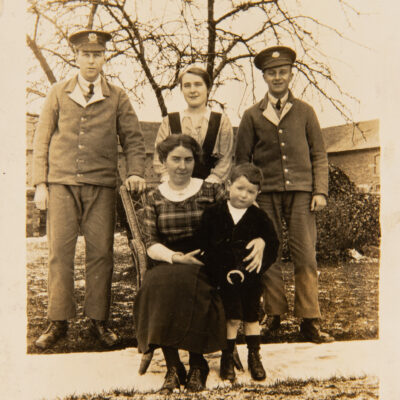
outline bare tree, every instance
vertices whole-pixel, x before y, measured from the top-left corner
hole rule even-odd
[[[324,52],[318,42],[317,29],[329,30],[341,41],[348,40],[334,27],[325,25],[316,19],[301,12],[300,1],[262,0],[241,1],[237,0],[157,0],[55,0],[49,1],[29,0],[30,31],[27,35],[27,42],[33,53],[35,62],[42,69],[42,82],[45,75],[49,83],[64,78],[71,69],[76,66],[67,40],[68,34],[83,27],[104,29],[114,34],[108,58],[113,59],[112,66],[107,71],[107,75],[128,90],[141,103],[146,88],[151,88],[157,100],[162,115],[167,114],[166,94],[177,86],[179,72],[189,64],[197,62],[205,64],[213,82],[212,100],[216,102],[218,89],[232,81],[238,81],[250,88],[254,96],[254,82],[252,57],[267,44],[288,44],[295,48],[298,54],[298,60],[295,66],[299,72],[295,84],[301,94],[315,93],[324,98],[348,121],[352,119],[348,102],[354,100],[341,86],[329,65],[329,55]],[[359,14],[346,0],[334,0],[349,20]],[[29,95],[35,97],[38,89],[33,86],[37,79],[30,82]],[[290,2],[290,9],[285,5]]]

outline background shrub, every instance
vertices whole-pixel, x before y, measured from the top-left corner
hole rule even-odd
[[[317,214],[317,228],[318,232],[317,251],[317,258],[325,260],[330,260],[334,261],[341,258],[345,258],[347,249],[355,249],[361,253],[364,246],[369,245],[379,246],[380,232],[379,212],[380,208],[380,196],[373,194],[360,192],[341,169],[331,164],[329,166],[329,196],[327,208]]]
[[[336,261],[347,258],[346,249],[355,249],[362,254],[364,246],[379,246],[380,232],[379,212],[380,208],[380,196],[373,194],[360,192],[346,174],[339,168],[331,164],[329,166],[329,195],[327,208],[317,213],[317,230],[318,234],[317,243],[317,259],[327,261]],[[290,255],[287,243],[288,236],[286,230],[284,230],[283,239],[283,259],[290,259]]]

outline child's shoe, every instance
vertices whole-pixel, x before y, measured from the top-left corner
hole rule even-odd
[[[236,377],[235,374],[233,353],[228,351],[222,351],[222,353],[220,361],[220,376],[222,380],[227,380],[234,381]]]
[[[249,349],[248,356],[248,367],[250,371],[251,375],[254,380],[260,381],[265,379],[266,377],[266,373],[262,364],[260,355],[258,349]]]

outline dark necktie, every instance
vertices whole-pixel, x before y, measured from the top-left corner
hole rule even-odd
[[[94,84],[90,83],[92,84],[89,84],[89,91],[85,97],[87,102],[88,101],[89,101],[92,96],[93,96],[94,92]]]
[[[276,109],[279,111],[281,108],[281,101],[279,98],[276,104]]]

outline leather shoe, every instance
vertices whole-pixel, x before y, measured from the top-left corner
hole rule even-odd
[[[111,347],[117,344],[119,341],[117,334],[107,327],[106,321],[90,319],[89,327],[92,333],[99,339],[103,346],[107,347]]]
[[[187,380],[185,387],[188,392],[198,392],[203,391],[206,387],[206,383],[209,371],[209,367],[207,365],[207,368],[203,368],[195,367],[190,368]]]
[[[222,353],[220,361],[220,377],[223,381],[224,380],[234,381],[236,377],[235,375],[234,364],[233,353],[228,351],[222,351]]]
[[[161,389],[159,391],[160,394],[166,395],[171,394],[174,390],[175,389],[180,389],[180,382],[178,374],[178,370],[177,367],[173,366],[173,367],[168,368],[167,372],[165,376],[163,385]]]
[[[315,318],[313,319],[304,318],[300,326],[300,332],[304,339],[311,342],[319,344],[322,343],[330,343],[334,341],[334,338],[325,332],[321,331],[318,319]]]
[[[56,343],[59,339],[65,336],[68,328],[68,324],[66,320],[60,321],[51,321],[48,327],[43,333],[35,342],[36,346],[42,349],[46,349],[50,347]]]
[[[251,375],[254,380],[260,381],[265,379],[266,377],[266,373],[262,364],[261,359],[259,352],[259,350],[249,350],[248,357],[248,367],[250,371]]]
[[[265,316],[260,325],[265,325],[265,331],[268,332],[272,332],[278,330],[281,326],[281,319],[280,315],[273,315],[271,316]]]

